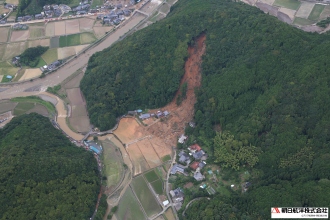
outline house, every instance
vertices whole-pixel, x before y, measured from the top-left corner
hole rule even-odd
[[[182,163],[190,164],[188,163],[190,163],[190,159],[189,155],[182,151],[178,154],[179,158],[179,162]]]
[[[159,110],[156,114],[156,117],[159,118],[163,116],[163,113],[160,111]]]
[[[205,167],[206,166],[206,162],[203,161],[199,163],[198,167],[201,169]]]
[[[76,11],[76,15],[82,15],[87,14],[87,11],[82,10],[80,11]]]
[[[9,9],[13,9],[15,6],[12,4],[6,3],[8,4],[5,4],[4,8]]]
[[[152,116],[148,113],[144,114],[142,114],[138,117],[142,120],[144,120],[149,118]]]
[[[127,9],[124,9],[123,12],[125,16],[129,16],[131,13],[131,11]]]
[[[190,169],[191,167],[194,171],[195,170],[199,167],[199,162],[196,161],[194,162],[190,165]]]
[[[135,0],[130,0],[130,4],[133,5],[135,4]]]
[[[163,114],[166,118],[169,114],[169,112],[168,111],[164,111]]]
[[[184,194],[182,189],[180,188],[176,188],[178,189],[172,190],[171,189],[170,194],[174,203],[174,205],[176,209],[177,210],[178,210],[182,207],[182,203],[184,199]]]
[[[118,10],[117,13],[117,15],[124,15],[124,14],[123,10]]]
[[[196,126],[195,122],[191,121],[190,123],[189,121],[189,126],[193,128]]]
[[[58,61],[55,61],[52,63],[48,65],[48,70],[51,71],[57,67],[61,64],[60,61],[56,60]]]
[[[41,14],[36,14],[35,17],[35,19],[42,19],[43,17],[43,15]]]
[[[179,137],[178,142],[182,144],[187,140],[185,139],[189,138],[183,134]]]
[[[196,151],[200,151],[202,149],[198,144],[194,144],[190,146],[189,145],[188,149],[191,153],[195,153]]]
[[[58,16],[62,15],[62,10],[61,9],[57,9],[55,11],[54,9],[54,14],[56,17],[60,17]]]
[[[2,20],[1,19],[0,24],[5,24],[6,22],[6,20]]]
[[[116,7],[118,8],[116,9],[121,9],[122,8],[122,4],[118,4]]]
[[[115,19],[114,21],[113,19],[113,24],[116,25],[120,24],[121,20],[119,19]]]
[[[14,65],[18,65],[20,61],[20,57],[18,56],[12,58],[12,62]]]
[[[44,11],[48,11],[52,8],[51,7],[50,5],[47,5],[43,6],[43,8]]]
[[[205,177],[204,175],[203,175],[199,172],[195,172],[194,177],[197,181],[201,181],[206,178]]]
[[[59,9],[59,6],[55,4],[53,5],[52,6],[53,10],[55,10]]]
[[[53,16],[53,11],[49,10],[45,11],[45,14],[47,18],[49,18]]]
[[[90,13],[97,13],[98,11],[98,9],[92,9],[91,8]]]
[[[23,21],[23,17],[17,17],[17,22],[19,22]]]
[[[136,109],[135,111],[128,111],[128,115],[133,115],[133,116],[137,114],[137,113]]]
[[[23,21],[31,21],[33,18],[33,16],[27,15],[23,17]]]
[[[103,20],[103,24],[109,24],[110,25],[111,24],[111,20],[108,18],[104,18]]]
[[[162,202],[164,207],[168,205],[170,203],[168,202],[170,201],[166,200]]]
[[[100,155],[103,149],[102,146],[97,144],[96,142],[92,141],[84,141],[85,146],[86,146],[93,152],[99,155],[99,153]]]
[[[182,165],[176,164],[174,164],[170,172],[170,174],[174,175],[175,174],[178,172],[183,174],[186,175],[185,170],[185,169]]]
[[[203,150],[201,150],[193,154],[193,156],[196,160],[200,160],[203,156],[205,153]]]

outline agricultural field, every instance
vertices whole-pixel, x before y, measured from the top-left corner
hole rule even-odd
[[[79,20],[77,19],[74,19],[70,20],[66,20],[65,23],[65,33],[66,35],[75,34],[80,32],[79,24]]]
[[[5,76],[10,75],[10,76],[14,77],[14,76],[17,72],[19,69],[19,68],[12,66],[9,62],[3,61],[4,62],[0,62],[0,76],[4,76],[2,79],[4,81],[6,77]]]
[[[19,55],[23,53],[27,47],[27,43],[25,42],[17,42],[19,43],[15,43],[7,44],[7,46],[4,55],[2,59],[4,60],[8,60],[15,56]]]
[[[50,39],[41,39],[39,40],[40,39],[36,40],[28,41],[28,45],[29,49],[31,47],[36,47],[40,45],[41,46],[45,46],[49,47],[50,45]]]
[[[296,13],[296,17],[304,18],[307,19],[313,8],[315,4],[315,3],[306,2],[302,2],[300,7],[299,8]]]
[[[145,179],[146,178],[149,183],[159,179],[159,178],[155,171],[153,170],[150,171],[144,174]]]
[[[58,52],[56,48],[52,48],[54,49],[50,49],[45,52],[41,57],[47,64],[49,64],[57,60],[58,60]]]
[[[128,187],[126,191],[122,197],[118,205],[118,209],[115,215],[118,220],[131,220],[142,219],[146,219],[146,218],[141,209],[139,203],[133,193],[130,187]]]
[[[7,42],[8,40],[8,36],[10,29],[9,27],[1,27],[0,30],[0,42]]]
[[[65,47],[79,45],[80,43],[80,34],[72,34],[74,35],[62,36],[60,37],[59,42],[59,47]]]
[[[39,68],[35,68],[33,69],[26,69],[23,75],[22,74],[22,78],[21,76],[18,81],[28,80],[29,79],[40,76],[42,73],[42,72]],[[43,63],[40,65],[44,64],[45,66],[45,63]],[[41,59],[40,59],[40,60],[44,61]]]
[[[93,33],[81,33],[80,36],[80,43],[83,44],[88,44],[92,43],[97,40]]]
[[[161,208],[154,196],[147,185],[147,184],[142,176],[140,176],[138,177],[133,179],[132,184],[132,186],[135,192],[145,211],[148,216],[149,217],[150,217],[160,212],[161,210]]]
[[[173,212],[172,208],[171,207],[167,209],[165,213],[165,216],[167,220],[175,220],[176,219]]]
[[[120,151],[113,143],[108,140],[104,140],[106,141],[102,141],[103,151],[102,158],[103,156],[103,163],[105,167],[103,171],[105,171],[103,175],[107,177],[106,183],[109,188],[115,187],[118,183],[121,177],[121,176],[124,172],[124,168],[122,163],[122,159]]]
[[[66,89],[67,96],[70,103],[71,109],[71,114],[69,118],[70,125],[77,131],[80,132],[85,132],[87,133],[90,129],[90,125],[88,115],[86,108],[86,104],[84,100],[83,99],[82,94],[80,90],[80,88],[73,88],[69,89]]]
[[[325,5],[315,4],[310,14],[309,15],[308,19],[312,21],[318,21],[321,14],[325,7]]]
[[[303,18],[296,17],[293,22],[293,24],[304,26],[306,25],[310,25],[314,23],[314,22],[311,21],[307,19]]]
[[[50,39],[50,48],[58,48],[59,46],[59,41],[60,37],[53,37],[51,38]]]
[[[29,37],[29,30],[16,30],[11,32],[11,37],[10,41],[12,42],[19,41],[26,41]]]
[[[91,32],[93,31],[93,27],[95,22],[95,19],[86,18],[83,18],[79,19],[79,24],[80,32]],[[98,0],[94,0],[93,3],[96,1]]]
[[[134,168],[134,172],[133,174],[134,176],[141,173],[146,171],[150,169],[150,168],[147,162],[139,148],[137,144],[136,143],[130,145],[126,148],[132,162]]]
[[[299,7],[301,3],[297,0],[275,0],[274,4],[273,5],[282,7],[294,10],[297,10]]]
[[[3,100],[1,101],[0,102],[0,114],[2,114],[6,112],[14,110],[14,109],[18,103],[13,102],[9,101],[5,101]]]
[[[42,112],[46,114],[43,108],[39,107],[42,106],[47,110],[47,116],[52,116],[55,114],[56,110],[55,111],[55,106],[49,102],[45,101],[38,97],[34,96],[29,96],[27,97],[19,97],[11,99],[12,102],[17,103],[18,103],[15,108],[14,111],[14,115],[20,115],[26,113],[30,113],[34,109],[39,110],[37,111]]]
[[[151,183],[150,183],[157,194],[160,195],[164,193],[163,188],[163,182],[159,179],[155,181]]]
[[[56,21],[58,22],[54,22],[54,35],[57,36],[61,36],[66,34],[66,21]]]
[[[148,139],[144,139],[138,142],[137,141],[137,146],[138,145],[141,152],[148,163],[151,169],[158,166],[162,164],[162,163],[156,152],[154,148]]]

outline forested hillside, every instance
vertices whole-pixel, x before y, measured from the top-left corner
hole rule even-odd
[[[47,118],[33,113],[15,118],[0,131],[0,190],[1,194],[0,199],[0,219],[38,219],[42,220],[49,219],[87,219],[92,216],[94,211],[100,186],[96,161],[91,153],[73,146],[65,136],[58,130],[53,127]]]
[[[194,43],[194,38],[202,33],[206,33],[206,53],[203,58],[202,69],[202,87],[197,91],[198,101],[195,106],[197,127],[188,131],[189,137],[202,145],[220,166],[224,165],[217,154],[220,142],[215,139],[216,133],[214,128],[234,135],[236,143],[246,146],[252,145],[259,149],[258,160],[253,171],[254,175],[251,180],[253,186],[246,194],[234,193],[229,197],[216,195],[212,200],[193,204],[186,213],[186,219],[196,219],[198,213],[198,219],[220,219],[222,214],[222,219],[269,219],[271,206],[328,206],[330,202],[330,150],[329,146],[330,134],[330,87],[330,65],[328,60],[330,53],[330,43],[327,35],[323,35],[307,33],[285,24],[253,7],[241,3],[219,0],[180,0],[171,10],[169,17],[131,36],[112,47],[94,55],[91,59],[81,85],[82,90],[87,100],[88,109],[92,123],[104,130],[113,127],[116,117],[136,108],[149,108],[160,107],[170,101],[178,88],[188,45]],[[248,163],[242,165],[249,167]]]

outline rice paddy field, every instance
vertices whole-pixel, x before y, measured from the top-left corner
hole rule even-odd
[[[15,56],[17,56],[24,52],[25,49],[38,46],[38,45],[50,47],[51,50],[48,50],[42,57],[37,67],[51,63],[58,59],[65,59],[78,53],[90,44],[94,42],[101,37],[107,32],[113,28],[108,26],[97,25],[96,17],[92,17],[87,17],[44,23],[46,22],[41,22],[30,24],[28,30],[14,30],[10,27],[0,27],[0,53],[0,61],[10,61]],[[11,81],[2,76],[5,74],[13,75],[13,73],[17,71],[16,68],[8,67],[4,67],[0,62],[0,82],[4,82]],[[16,12],[15,11],[12,15],[14,20],[16,16]],[[16,2],[18,0],[9,0],[12,2]],[[95,0],[93,4],[98,4]],[[77,0],[77,5],[80,2]],[[103,3],[103,0],[98,1]],[[94,29],[95,25],[98,28]]]
[[[142,219],[146,219],[141,209],[140,208],[139,203],[132,191],[130,187],[128,187],[126,191],[122,197],[118,205],[118,209],[116,213],[116,218],[119,220],[131,220]]]
[[[288,23],[293,24],[299,26],[308,26],[316,23],[327,18],[330,14],[330,5],[326,5],[320,4],[313,2],[303,2],[296,0],[256,0],[255,5],[262,8],[259,9],[264,10],[262,7],[268,8],[267,7],[271,8],[272,7],[273,13],[269,12],[271,14],[278,17],[279,19]],[[289,16],[284,19],[283,14]],[[243,1],[249,3],[249,1]],[[277,13],[277,9],[280,13]]]
[[[161,208],[156,199],[150,190],[146,182],[142,176],[141,176],[134,178],[131,185],[132,185],[132,187],[147,215],[150,217],[160,212],[161,210]]]
[[[145,174],[144,173],[144,177],[148,180],[146,181],[151,182],[158,180],[159,178],[158,176],[154,170],[152,170],[150,171]]]

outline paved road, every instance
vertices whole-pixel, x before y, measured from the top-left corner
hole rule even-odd
[[[118,29],[103,41],[99,44],[87,51],[87,52],[80,55],[77,58],[66,64],[55,72],[48,75],[43,78],[39,78],[34,80],[23,83],[11,85],[0,85],[0,99],[9,99],[15,97],[31,95],[35,95],[46,90],[48,86],[51,87],[56,85],[60,83],[75,72],[80,69],[86,66],[91,55],[104,49],[112,45],[128,32],[132,29],[141,21],[146,17],[137,15],[126,23],[126,24]]]

